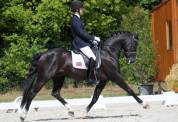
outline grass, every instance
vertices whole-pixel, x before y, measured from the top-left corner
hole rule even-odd
[[[74,88],[71,86],[67,87],[69,88],[63,88],[61,92],[61,95],[65,98],[69,99],[74,98],[84,98],[88,97],[89,98],[93,94],[94,90],[95,87],[90,87],[82,86],[79,88]],[[105,89],[103,90],[102,94],[105,96],[120,96],[127,95],[127,93],[117,86],[113,85],[107,85]],[[14,90],[10,91],[9,92],[4,94],[0,94],[0,102],[8,102],[12,101],[17,97],[22,95],[22,91]],[[51,95],[51,89],[47,89],[43,88],[38,94],[35,98],[37,100],[50,100],[54,99]],[[137,94],[138,92],[137,88],[136,86],[132,86],[132,87]]]

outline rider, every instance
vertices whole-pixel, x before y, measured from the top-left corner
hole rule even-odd
[[[81,21],[80,16],[82,16],[84,13],[83,3],[81,1],[75,0],[71,3],[71,7],[72,15],[71,24],[73,35],[74,40],[73,38],[72,46],[76,49],[78,49],[89,58],[89,65],[87,73],[87,82],[90,83],[96,82],[95,78],[94,77],[94,73],[96,62],[96,57],[91,48],[93,45],[97,45],[100,41],[100,38],[95,36],[90,35],[85,31],[84,27],[84,23]]]

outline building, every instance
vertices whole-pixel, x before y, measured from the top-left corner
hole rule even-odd
[[[164,80],[167,74],[168,76],[170,69],[173,64],[178,63],[178,0],[163,0],[162,2],[151,11],[152,19],[152,32],[153,44],[156,51],[156,61],[158,68],[157,80]]]

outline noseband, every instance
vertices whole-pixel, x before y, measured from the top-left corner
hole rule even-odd
[[[136,55],[136,51],[132,51],[134,52],[126,52],[124,53],[128,56],[129,55]]]

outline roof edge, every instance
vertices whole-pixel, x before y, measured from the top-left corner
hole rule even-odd
[[[156,10],[163,6],[164,5],[169,1],[171,0],[163,0],[162,2],[153,8],[150,12],[151,13],[152,13]]]

